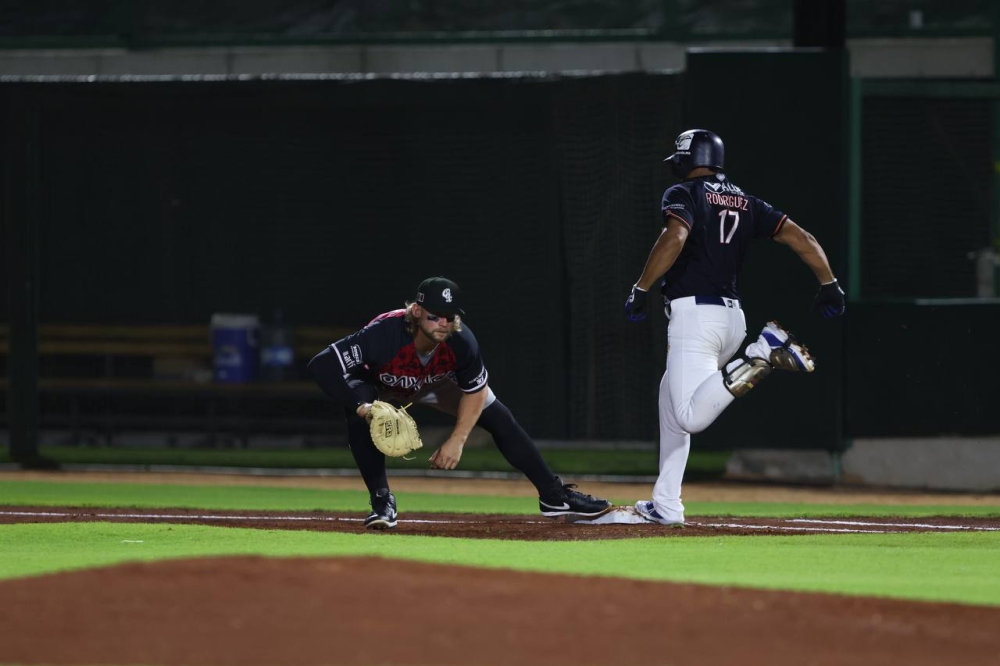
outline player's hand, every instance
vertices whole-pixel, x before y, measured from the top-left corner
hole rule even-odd
[[[833,282],[821,285],[820,289],[814,298],[813,305],[813,311],[819,314],[824,318],[830,318],[841,315],[845,312],[845,294],[839,285],[838,281],[834,280]]]
[[[631,322],[640,322],[646,319],[647,315],[647,298],[648,292],[633,284],[631,292],[626,302],[625,307],[626,315]]]
[[[429,460],[432,468],[447,470],[455,469],[460,461],[464,447],[464,439],[452,436],[445,442],[430,456]]]

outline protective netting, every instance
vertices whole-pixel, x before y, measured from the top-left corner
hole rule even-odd
[[[866,96],[864,100],[862,134],[862,232],[860,254],[862,291],[865,299],[955,297],[976,296],[976,269],[969,255],[991,243],[992,175],[992,100],[975,99]]]
[[[207,323],[213,312],[248,312],[267,316],[280,306],[290,324],[359,327],[384,310],[400,307],[424,277],[443,274],[457,281],[468,295],[467,322],[481,343],[492,386],[533,436],[550,438],[651,439],[656,430],[656,388],[664,357],[663,317],[655,312],[646,326],[629,326],[623,316],[623,303],[659,230],[658,199],[668,182],[661,164],[679,127],[680,100],[676,75],[631,74],[622,76],[428,79],[58,83],[39,86],[30,94],[40,119],[41,264],[40,317],[46,323]]]
[[[673,181],[662,166],[680,123],[679,90],[676,78],[653,82],[640,76],[613,80],[616,94],[609,96],[598,94],[601,82],[590,80],[564,82],[555,104],[560,179],[563,250],[569,285],[568,318],[569,386],[574,412],[571,435],[580,439],[616,439],[623,433],[651,438],[655,432],[656,391],[665,360],[665,319],[657,310],[657,294],[651,294],[651,316],[641,325],[627,324],[623,315],[624,301],[662,227],[659,205],[661,192]]]

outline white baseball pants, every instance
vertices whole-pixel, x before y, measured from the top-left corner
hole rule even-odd
[[[704,431],[733,402],[734,397],[724,385],[722,369],[726,363],[738,350],[746,335],[746,320],[738,302],[732,299],[712,299],[724,304],[697,303],[702,299],[691,296],[673,300],[669,304],[668,345],[666,369],[659,387],[659,416],[660,438],[659,475],[654,487],[653,498],[655,510],[669,521],[684,522],[684,508],[681,499],[681,485],[690,450],[690,434]]]

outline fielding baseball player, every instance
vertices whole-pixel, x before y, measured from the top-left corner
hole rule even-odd
[[[769,238],[789,246],[814,273],[820,284],[813,308],[825,318],[843,314],[846,299],[817,240],[771,205],[739,188],[724,173],[724,147],[721,138],[710,131],[696,129],[683,132],[676,138],[676,152],[667,159],[681,182],[667,189],[662,198],[663,228],[626,303],[626,315],[633,323],[646,319],[648,290],[659,280],[669,323],[666,369],[659,387],[660,452],[658,477],[651,500],[636,502],[636,510],[651,522],[681,526],[685,520],[680,488],[690,449],[690,434],[705,430],[737,397],[743,396],[775,369],[803,372],[813,372],[815,365],[806,348],[776,322],[768,322],[757,338],[743,349],[743,355],[727,363],[739,350],[746,334],[746,323],[736,286],[751,240]]]
[[[472,331],[462,320],[465,315],[458,285],[444,277],[431,277],[419,284],[414,300],[401,309],[381,314],[360,330],[330,345],[310,361],[309,367],[323,392],[345,408],[350,448],[370,494],[372,509],[364,524],[368,529],[388,529],[397,526],[396,501],[388,486],[384,454],[375,448],[366,419],[374,401],[423,404],[457,417],[451,436],[428,458],[433,468],[448,470],[457,468],[467,439],[476,424],[488,431],[505,459],[528,478],[538,490],[540,511],[544,517],[598,517],[611,509],[611,502],[577,492],[573,484],[564,484],[549,468],[531,439],[488,385],[488,374]]]

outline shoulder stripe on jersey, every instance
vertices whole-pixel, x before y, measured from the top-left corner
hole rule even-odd
[[[370,321],[366,326],[369,326],[374,323],[385,319],[403,317],[406,313],[406,309],[399,309],[380,314]]]
[[[770,236],[773,237],[778,234],[784,225],[788,218],[788,215],[783,215],[777,224],[774,230]]]
[[[672,212],[669,211],[665,213],[665,217],[674,217],[686,226],[689,230],[693,227],[689,222],[682,217]]]
[[[474,387],[470,389],[460,388],[465,393],[475,393],[481,391],[487,384],[488,377],[488,373],[484,367],[484,371],[481,376],[483,380]]]
[[[336,346],[336,342],[328,346],[335,352],[335,355],[342,368],[343,375],[348,375],[348,371],[345,366],[339,350]]]

